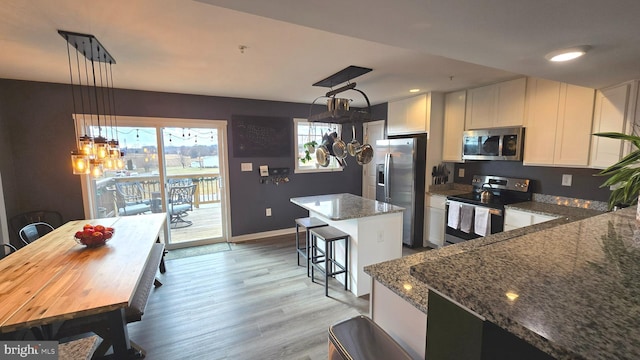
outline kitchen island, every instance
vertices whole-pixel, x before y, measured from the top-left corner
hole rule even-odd
[[[309,216],[315,217],[340,230],[350,235],[349,253],[349,273],[350,291],[357,296],[367,295],[371,289],[370,277],[363,270],[364,266],[399,258],[402,256],[402,242],[403,208],[383,202],[367,199],[351,194],[335,194],[290,198],[291,202],[309,211]],[[341,243],[337,243],[337,259],[343,259],[344,248]],[[345,280],[342,274],[336,278],[343,284]]]
[[[427,346],[426,357],[437,359],[447,351],[446,346],[433,339],[441,339],[437,326],[432,326],[437,317],[430,312],[441,312],[443,302],[465,313],[477,321],[480,327],[476,344],[480,344],[478,354],[491,347],[483,336],[487,327],[539,352],[531,358],[587,359],[640,359],[640,344],[637,340],[640,330],[637,319],[640,311],[640,228],[635,219],[635,208],[604,214],[591,210],[573,208],[573,216],[507,232],[386,263],[369,266],[366,270],[374,279],[374,295],[372,301],[376,301],[376,285],[411,304],[424,315],[428,315],[429,326],[421,346],[433,341],[431,348]],[[465,341],[472,338],[457,336],[456,349],[465,349]],[[430,350],[443,351],[435,355]],[[416,353],[424,357],[425,351]]]

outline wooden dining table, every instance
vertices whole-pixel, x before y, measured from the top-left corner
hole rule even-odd
[[[126,359],[132,352],[124,316],[124,309],[130,304],[146,265],[151,249],[166,221],[166,213],[71,221],[6,257],[0,261],[0,334],[59,322],[80,317],[107,316],[112,338],[114,357],[118,359]],[[87,223],[94,225],[101,224],[115,229],[113,237],[104,245],[96,248],[89,248],[74,242],[74,234]]]

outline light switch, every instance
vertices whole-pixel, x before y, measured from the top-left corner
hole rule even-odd
[[[458,177],[463,178],[464,178],[465,174],[465,169],[463,168],[459,168],[458,175]]]
[[[562,177],[562,186],[571,186],[572,184],[572,175],[570,174],[563,174]]]
[[[244,172],[251,172],[252,170],[252,163],[241,163],[241,171]]]
[[[269,172],[268,167],[267,165],[262,165],[259,167],[260,171],[260,176],[269,176]]]

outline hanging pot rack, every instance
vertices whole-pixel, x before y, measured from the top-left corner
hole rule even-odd
[[[315,99],[311,105],[308,121],[311,122],[337,123],[337,124],[352,123],[358,121],[370,120],[371,114],[371,107],[370,102],[366,94],[361,90],[356,88],[356,83],[349,81],[357,77],[372,71],[372,69],[358,66],[351,65],[326,78],[315,83],[313,86],[317,86],[333,88],[336,85],[347,82],[347,84],[337,89],[328,91],[326,94]],[[337,109],[328,110],[312,115],[313,106],[318,99],[323,98],[335,99],[336,95],[350,90],[357,91],[363,96],[367,104],[367,109],[350,110],[335,108]]]
[[[308,120],[310,122],[334,123],[341,124],[369,120],[371,115],[371,107],[370,102],[366,94],[362,91],[356,88],[356,83],[352,82],[342,87],[328,92],[323,96],[317,97],[312,103],[310,109],[310,114]],[[311,115],[312,109],[317,100],[323,98],[335,98],[336,95],[349,90],[358,91],[364,98],[367,104],[367,109],[348,110],[338,109],[328,110],[315,114]]]

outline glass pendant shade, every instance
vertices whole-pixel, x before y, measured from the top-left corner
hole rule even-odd
[[[116,168],[116,164],[115,159],[114,159],[110,156],[106,157],[103,164],[105,170],[115,170]]]
[[[104,161],[109,155],[109,146],[105,138],[101,137],[98,137],[94,139],[95,156],[98,161]]]
[[[92,137],[85,135],[78,138],[78,148],[83,154],[88,155],[92,155],[94,146],[93,139]]]
[[[101,163],[95,160],[92,160],[91,163],[91,168],[90,172],[92,176],[92,177],[97,178],[101,177],[103,174],[103,168]]]
[[[120,153],[119,142],[116,140],[111,140],[109,141],[108,141],[110,156],[111,158],[116,159],[120,157]]]
[[[78,175],[90,174],[90,161],[88,155],[74,151],[71,155],[72,164],[73,170],[73,174]]]
[[[119,170],[125,169],[124,168],[124,159],[123,161],[122,157],[118,157],[120,158],[116,159],[116,169]]]

